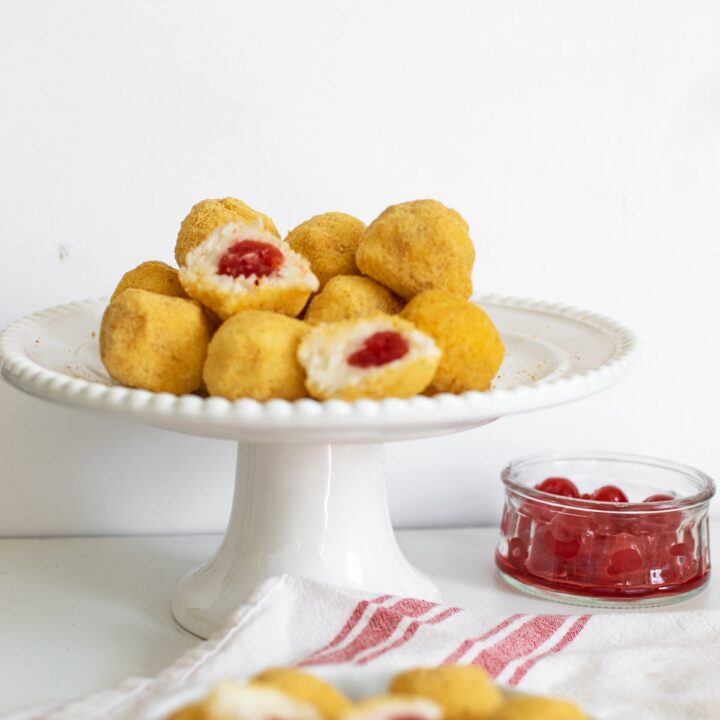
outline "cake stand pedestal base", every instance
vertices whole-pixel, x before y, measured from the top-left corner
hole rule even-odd
[[[178,623],[199,637],[207,637],[222,626],[234,610],[245,601],[257,585],[271,576],[287,573],[300,575],[327,583],[364,591],[415,597],[436,601],[441,599],[436,585],[412,566],[400,551],[391,525],[382,466],[382,444],[348,445],[338,444],[282,445],[239,443],[235,493],[228,529],[221,545],[213,558],[183,579],[172,603],[172,612]]]

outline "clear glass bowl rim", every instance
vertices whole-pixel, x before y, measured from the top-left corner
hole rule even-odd
[[[580,511],[602,512],[622,514],[659,513],[671,510],[685,510],[708,504],[715,493],[715,483],[709,475],[694,467],[657,457],[628,453],[600,451],[578,451],[574,452],[549,452],[533,454],[516,458],[506,465],[501,472],[501,478],[506,488],[516,494],[544,504],[561,508],[570,508]],[[581,461],[621,462],[659,468],[692,477],[701,487],[700,491],[692,495],[667,501],[648,503],[614,503],[552,495],[515,481],[518,471],[533,464],[558,462],[562,460]]]

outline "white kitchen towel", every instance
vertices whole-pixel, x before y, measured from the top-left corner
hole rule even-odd
[[[156,700],[185,688],[229,676],[245,677],[269,666],[293,665],[309,669],[332,666],[359,673],[359,668],[398,668],[468,662],[484,667],[495,680],[528,691],[572,698],[598,720],[718,720],[720,716],[720,611],[591,614],[573,615],[515,615],[493,617],[425,601],[387,596],[368,597],[288,575],[268,580],[218,634],[180,657],[177,662],[152,679],[130,679],[120,687],[53,708],[13,715],[14,720],[44,718],[51,720],[138,720]]]

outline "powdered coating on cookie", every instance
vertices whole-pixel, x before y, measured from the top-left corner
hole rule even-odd
[[[361,239],[356,256],[356,261],[360,271],[386,286],[402,297],[409,300],[422,291],[439,288],[467,299],[472,293],[471,273],[476,252],[468,233],[468,226],[460,214],[435,200],[418,200],[388,207],[383,213],[370,224]]]

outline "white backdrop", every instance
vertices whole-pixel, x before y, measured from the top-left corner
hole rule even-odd
[[[574,405],[505,420],[463,435],[388,447],[387,465],[394,518],[398,524],[497,523],[501,499],[498,471],[512,456],[547,449],[616,449],[658,454],[694,464],[720,477],[720,345],[718,319],[720,308],[720,7],[716,2],[562,1],[539,2],[379,0],[361,2],[66,2],[39,1],[0,4],[0,326],[45,306],[109,293],[123,272],[146,258],[170,259],[179,221],[198,198],[236,195],[271,215],[284,232],[314,213],[340,209],[369,221],[391,202],[433,196],[460,210],[470,223],[477,250],[476,289],[567,302],[615,316],[637,330],[643,344],[636,370],[621,386]],[[191,438],[41,403],[3,385],[0,389],[0,534],[164,532],[221,529],[229,508],[234,461],[233,444]]]

